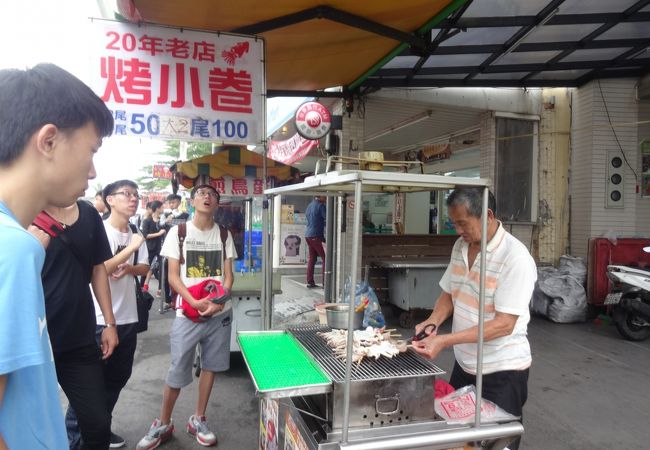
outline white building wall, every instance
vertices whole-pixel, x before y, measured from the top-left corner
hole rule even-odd
[[[637,161],[638,148],[637,137],[638,103],[635,99],[635,79],[612,79],[591,82],[576,90],[573,103],[571,197],[572,210],[571,215],[571,251],[573,255],[587,258],[588,238],[601,236],[608,231],[620,237],[637,235],[637,203],[636,184],[632,170],[625,164],[624,175],[624,208],[618,209],[605,208],[607,172],[607,151],[622,151],[634,170],[638,173],[639,169]],[[609,121],[615,126],[613,131]]]
[[[546,104],[540,113],[539,134],[539,210],[537,228],[537,259],[539,263],[548,264],[556,264],[560,256],[566,253],[568,244],[569,200],[568,192],[570,148],[570,103],[573,90],[564,88],[543,89],[543,94]]]
[[[636,224],[636,229],[641,236],[650,237],[650,198],[644,198],[637,195],[636,204],[637,209]],[[640,100],[638,117],[639,121],[638,134],[638,138],[639,144],[645,140],[650,142],[650,94],[648,97]],[[641,173],[641,155],[640,151],[637,160],[638,173]],[[639,185],[641,180],[639,176]]]

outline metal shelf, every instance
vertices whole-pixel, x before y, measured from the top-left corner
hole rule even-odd
[[[324,192],[333,193],[349,193],[354,191],[356,182],[361,182],[363,193],[404,193],[454,189],[456,187],[485,187],[489,185],[489,179],[479,178],[452,177],[437,175],[394,172],[385,172],[354,170],[343,170],[329,172],[308,177],[301,183],[264,190],[265,194],[274,195],[290,193],[294,195],[318,195]]]

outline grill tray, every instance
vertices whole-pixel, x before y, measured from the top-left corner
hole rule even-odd
[[[352,363],[351,381],[362,381],[381,380],[389,378],[406,378],[428,376],[437,376],[446,373],[429,361],[417,354],[411,348],[407,352],[401,353],[397,356],[392,358],[381,357],[376,360],[372,358],[364,358],[360,364]],[[336,357],[333,351],[322,337],[316,333],[321,332],[327,332],[332,330],[329,326],[309,325],[287,329],[313,357],[335,383],[343,383],[345,379],[345,361]]]

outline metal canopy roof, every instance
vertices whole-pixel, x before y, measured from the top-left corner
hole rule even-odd
[[[267,41],[267,83],[270,95],[339,96],[344,94],[316,92],[328,87],[343,86],[345,91],[370,90],[385,87],[554,87],[579,86],[595,78],[640,76],[650,71],[650,0],[399,0],[377,0],[362,2],[331,0],[326,4],[317,1],[281,0],[264,3],[257,0],[241,0],[230,2],[206,0],[126,0],[138,12],[126,14],[122,5],[119,11],[129,19],[181,27],[262,35]]]
[[[410,47],[364,81],[363,86],[382,87],[422,87],[443,86],[506,87],[510,86],[565,87],[579,86],[595,78],[639,76],[650,70],[650,0],[529,0],[522,2],[495,0],[476,0],[466,3],[458,12],[434,27],[430,45],[426,53]]]

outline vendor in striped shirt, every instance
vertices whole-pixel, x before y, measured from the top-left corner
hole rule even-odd
[[[509,413],[521,417],[523,406],[527,399],[527,386],[531,356],[527,335],[527,325],[530,319],[529,305],[537,276],[536,265],[527,248],[517,239],[505,230],[495,217],[496,201],[490,192],[488,203],[484,322],[483,373],[482,397],[493,402]],[[422,331],[427,324],[435,324],[438,328],[447,318],[452,317],[452,332],[447,334],[432,334],[425,339],[413,342],[416,352],[433,359],[445,348],[453,346],[456,361],[449,383],[456,389],[475,383],[477,356],[479,302],[482,188],[455,189],[447,199],[448,213],[460,238],[456,242],[452,251],[450,263],[440,282],[442,291],[429,318],[416,326],[416,333]],[[517,449],[520,445],[518,440],[508,446],[512,450]]]

